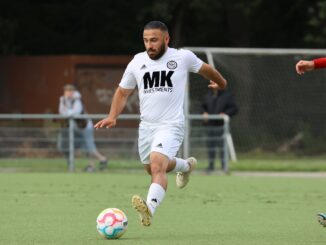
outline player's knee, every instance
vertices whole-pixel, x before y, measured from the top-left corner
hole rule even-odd
[[[151,154],[150,159],[150,171],[152,176],[154,175],[161,174],[165,173],[168,165],[168,159],[166,159],[166,157],[161,154],[157,153],[158,154],[154,153],[155,154]]]
[[[150,174],[153,175],[157,175],[165,172],[163,167],[162,164],[161,164],[158,162],[152,162],[150,165]]]

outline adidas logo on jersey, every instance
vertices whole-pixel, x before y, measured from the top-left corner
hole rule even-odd
[[[163,148],[163,147],[162,143],[160,143],[155,147],[162,148]]]
[[[145,64],[143,64],[140,69],[140,70],[145,69],[147,68]]]

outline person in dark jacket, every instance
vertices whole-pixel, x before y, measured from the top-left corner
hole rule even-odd
[[[202,105],[203,116],[206,117],[209,115],[227,115],[228,117],[232,117],[237,114],[238,108],[235,103],[234,98],[231,92],[227,90],[222,90],[214,89],[210,90],[206,96]],[[204,119],[205,130],[207,138],[206,139],[206,143],[208,151],[208,159],[209,163],[207,171],[213,171],[215,167],[215,160],[217,148],[221,148],[220,152],[221,166],[223,170],[225,165],[224,151],[222,150],[223,144],[222,136],[223,134],[223,120],[212,120]]]

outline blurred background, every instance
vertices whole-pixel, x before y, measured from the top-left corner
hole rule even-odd
[[[171,38],[171,47],[179,48],[188,47],[207,63],[212,55],[212,61],[229,82],[229,87],[239,108],[239,113],[231,121],[230,126],[238,161],[230,169],[240,169],[247,164],[251,170],[256,168],[256,164],[267,164],[265,159],[276,158],[279,165],[275,168],[280,170],[287,159],[295,170],[299,159],[309,159],[303,162],[317,162],[314,166],[307,166],[303,169],[318,170],[326,169],[326,119],[325,109],[326,101],[326,72],[321,70],[301,77],[295,73],[295,63],[301,59],[310,59],[326,55],[326,1],[318,0],[276,1],[250,0],[221,1],[217,0],[162,1],[70,0],[63,1],[1,0],[0,8],[0,114],[57,114],[59,101],[64,84],[70,83],[76,85],[83,98],[83,103],[88,114],[106,114],[114,92],[126,66],[136,52],[143,52],[142,28],[149,20],[162,20],[169,27]],[[57,149],[58,137],[63,127],[59,118],[37,119],[18,119],[0,118],[0,164],[5,168],[18,165],[25,161],[29,165],[39,161],[39,166],[45,166],[55,158],[60,168],[65,166],[64,155]],[[98,149],[109,158],[109,166],[130,168],[138,165],[127,161],[137,162],[137,119],[124,119],[115,130],[95,132],[95,139]],[[206,82],[193,74],[190,78],[188,111],[192,114],[202,114],[201,104],[206,92]],[[190,150],[206,161],[205,137],[202,121],[191,122]],[[138,114],[137,93],[133,93],[123,114]],[[83,162],[80,166],[84,166],[88,160],[87,154],[76,152],[76,158]],[[219,48],[208,50],[203,47]],[[238,48],[256,48],[251,50]]]
[[[321,0],[276,1],[250,0],[219,1],[207,0],[195,0],[183,1],[179,0],[155,1],[141,0],[121,1],[89,0],[71,1],[35,1],[3,0],[0,4],[0,20],[1,40],[0,51],[2,55],[60,55],[67,54],[130,55],[143,50],[142,37],[142,28],[145,22],[155,19],[160,19],[168,25],[172,38],[172,46],[178,47],[191,46],[233,47],[296,48],[325,48],[325,24],[326,2]]]

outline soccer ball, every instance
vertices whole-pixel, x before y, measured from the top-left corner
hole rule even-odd
[[[100,235],[108,239],[117,239],[119,238],[126,232],[128,224],[127,216],[120,210],[116,208],[108,208],[104,210],[98,215],[96,222],[97,224],[97,229]]]

